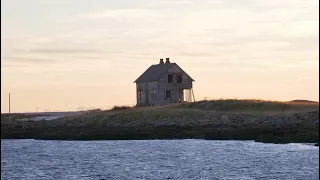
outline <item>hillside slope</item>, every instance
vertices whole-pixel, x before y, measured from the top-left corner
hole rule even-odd
[[[212,101],[203,101],[191,103],[156,107],[134,108],[123,108],[119,110],[112,110],[90,113],[47,121],[31,122],[11,121],[1,120],[1,138],[21,138],[44,139],[85,140],[128,139],[181,139],[190,138],[213,139],[230,139],[255,140],[265,142],[283,143],[292,142],[318,142],[319,122],[319,103],[297,103],[254,100],[214,100]]]

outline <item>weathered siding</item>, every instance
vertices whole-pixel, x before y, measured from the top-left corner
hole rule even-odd
[[[149,105],[153,105],[158,103],[158,82],[148,82],[148,103]],[[151,91],[152,93],[152,91],[156,91],[155,96],[156,97],[152,97]]]
[[[164,76],[160,78],[159,83],[159,103],[162,104],[172,103],[177,102],[177,84],[175,83],[167,83],[168,74],[165,74]],[[166,90],[170,90],[171,99],[165,99],[165,92]],[[173,81],[175,82],[175,77]]]
[[[183,89],[188,89],[192,88],[192,82],[190,77],[185,73],[184,73],[182,69],[181,69],[177,66],[173,66],[173,67],[169,69],[167,73],[162,76],[159,81],[159,103],[162,104],[173,103],[178,102],[179,95],[183,97]],[[165,99],[165,92],[166,90],[170,90],[171,99]],[[168,83],[168,75],[171,74],[173,75],[173,83]],[[180,74],[182,75],[182,83],[177,83],[177,75]]]
[[[174,65],[176,66],[172,66],[172,67],[168,69],[168,73],[182,73],[183,72],[182,69],[181,70],[178,66]]]
[[[136,93],[137,105],[162,105],[170,103],[174,103],[178,102],[180,96],[182,99],[180,100],[185,100],[183,96],[184,96],[183,89],[191,89],[192,87],[192,80],[179,66],[175,65],[173,67],[169,69],[167,73],[166,73],[160,78],[158,82],[138,83],[137,82],[136,89]],[[165,96],[166,90],[170,90],[171,99],[165,99]],[[138,89],[142,89],[142,99],[138,101]],[[168,77],[169,73],[173,75],[173,81],[172,83],[168,83]],[[182,83],[177,83],[177,75],[180,75],[178,74],[182,75]],[[152,97],[151,93],[152,91],[156,91],[156,97]]]
[[[136,95],[137,105],[150,105],[157,104],[158,102],[158,97],[157,93],[155,98],[152,97],[151,92],[152,90],[156,90],[156,92],[158,92],[158,87],[157,82],[147,82],[145,83],[137,83],[136,88]],[[142,89],[142,98],[140,101],[138,98],[138,90],[141,89]]]
[[[174,83],[177,83],[177,78],[176,74],[182,74],[182,83],[179,83],[179,87],[184,89],[188,89],[192,88],[192,79],[185,73],[184,72],[179,66],[176,65],[174,66],[168,70],[168,74],[166,75],[170,74],[174,74],[173,81],[174,79]]]
[[[145,103],[145,97],[144,93],[146,92],[144,92],[146,87],[145,84],[146,83],[136,83],[136,95],[137,105],[141,105]],[[138,98],[138,90],[141,89],[142,91],[142,95],[143,93],[142,98],[140,101]]]

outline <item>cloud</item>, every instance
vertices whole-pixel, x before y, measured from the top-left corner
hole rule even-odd
[[[127,8],[129,9],[102,9],[84,13],[77,14],[74,16],[68,19],[62,20],[62,22],[69,22],[86,21],[90,20],[90,21],[94,20],[113,19],[125,20],[126,19],[136,19],[149,17],[150,18],[154,17],[158,14],[156,10],[148,9],[133,9]]]
[[[67,48],[63,49],[49,48],[40,48],[36,49],[30,49],[29,52],[36,53],[42,53],[55,54],[59,53],[58,54],[62,53],[60,54],[67,54],[72,53],[70,54],[87,53],[93,53],[102,52],[101,50],[93,49],[75,49]]]
[[[26,67],[24,65],[20,64],[3,64],[2,63],[1,68],[13,68],[22,67]]]
[[[2,57],[3,65],[6,67],[30,67],[35,65],[39,65],[42,67],[54,67],[58,64],[64,62],[63,59],[52,58],[48,58],[30,57],[12,57],[4,56]]]
[[[31,42],[25,43],[23,47],[29,47],[22,52],[34,56],[43,55],[49,57],[53,55],[80,57],[79,53],[92,57],[112,58],[121,60],[138,58],[140,60],[164,55],[204,59],[209,58],[228,58],[254,56],[252,57],[263,56],[270,57],[269,52],[274,52],[278,55],[280,50],[286,53],[299,50],[313,54],[318,45],[317,39],[319,27],[317,21],[319,15],[313,13],[318,9],[317,3],[308,0],[302,4],[299,0],[287,1],[283,0],[266,2],[258,0],[256,1],[248,0],[240,2],[236,0],[221,1],[211,1],[205,0],[198,2],[185,0],[177,1],[140,1],[138,6],[131,5],[127,6],[120,3],[104,3],[100,7],[96,6],[92,9],[80,11],[65,19],[75,22],[58,24],[58,27],[64,25],[63,30],[58,31],[50,36],[37,37]]]

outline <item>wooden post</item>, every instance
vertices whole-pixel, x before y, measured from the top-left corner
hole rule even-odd
[[[11,116],[10,107],[11,109],[10,105],[11,106],[10,102],[11,104],[10,99],[10,92],[9,94],[9,120],[11,120]]]
[[[145,104],[149,106],[150,105],[149,102],[149,94],[148,89],[149,91],[148,87],[148,83],[146,83],[146,86],[145,95],[146,93],[145,98]]]
[[[194,102],[195,102],[195,98],[193,90],[193,87],[192,90],[191,88],[192,92]]]
[[[189,90],[187,88],[186,92],[187,102],[189,102]]]
[[[177,103],[179,103],[179,95],[178,86],[178,82],[177,85],[176,90],[177,88],[176,92],[177,94],[176,93]]]
[[[186,102],[189,102],[188,91],[189,90],[185,90],[184,94],[185,92]]]

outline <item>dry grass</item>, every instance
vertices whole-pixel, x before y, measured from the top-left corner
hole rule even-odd
[[[264,142],[318,142],[319,103],[292,102],[270,101],[259,100],[219,99],[217,100],[206,100],[197,102],[150,107],[142,107],[116,106],[109,110],[103,111],[98,111],[47,121],[27,122],[11,121],[1,122],[1,138],[21,138],[68,139],[88,140],[125,139],[166,139],[179,138],[224,139],[256,140]],[[298,112],[308,112],[306,113],[296,113]]]
[[[134,107],[128,106],[114,106],[113,109],[112,107],[110,111],[114,111],[125,110],[133,108]]]
[[[218,99],[216,100],[206,100],[185,104],[180,105],[181,108],[187,108],[207,110],[223,111],[244,112],[276,112],[297,111],[297,112],[304,111],[311,111],[319,109],[319,103],[303,102],[292,102],[274,101],[270,101],[255,99]]]
[[[291,102],[269,101],[254,99],[220,99],[216,100],[207,100],[189,103],[173,104],[163,106],[143,107],[120,106],[116,106],[109,110],[74,116],[61,119],[62,121],[80,119],[95,119],[104,120],[106,119],[117,122],[131,120],[147,120],[174,119],[198,119],[215,116],[219,116],[222,114],[247,114],[251,116],[266,116],[281,115],[290,116],[295,113],[302,112],[306,112],[319,110],[319,104],[317,103]]]
[[[289,116],[298,112],[306,112],[319,110],[319,103],[315,102],[303,102],[305,101],[294,102],[272,101],[256,99],[214,99],[210,100],[206,100],[188,103],[172,104],[163,106],[143,107],[121,106],[115,106],[109,110],[101,111],[93,111],[89,113],[62,118],[58,121],[81,119],[116,119],[114,120],[125,119],[149,120],[156,119],[175,119],[180,118],[185,119],[206,117],[207,115],[211,116],[214,114],[239,114],[237,113],[259,116],[285,115]]]

